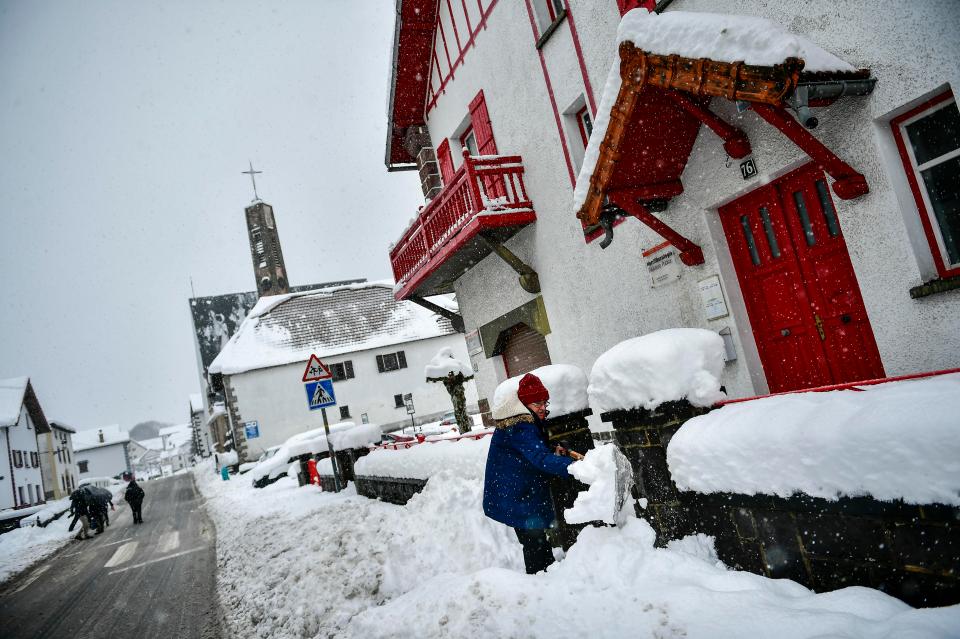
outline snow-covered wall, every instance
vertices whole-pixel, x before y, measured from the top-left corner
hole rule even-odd
[[[715,100],[712,109],[749,136],[760,176],[744,182],[736,162],[728,162],[720,140],[703,126],[684,173],[685,194],[670,201],[669,224],[702,247],[707,262],[695,267],[682,267],[678,281],[652,289],[641,251],[659,244],[663,239],[632,218],[616,228],[615,242],[605,250],[586,244],[572,204],[572,182],[524,1],[498,4],[426,121],[435,147],[448,137],[454,150],[468,117],[468,104],[483,89],[499,153],[523,156],[526,185],[539,219],[508,242],[508,247],[538,272],[551,330],[546,339],[552,360],[589,370],[599,355],[621,340],[673,326],[733,331],[737,359],[725,365],[722,382],[732,397],[765,392],[768,388],[716,208],[808,161],[793,144],[751,112],[740,114],[725,100]],[[959,12],[950,0],[915,3],[839,3],[828,0],[785,0],[762,4],[747,0],[678,0],[667,10],[706,11],[767,17],[858,67],[869,67],[879,82],[871,97],[840,99],[834,106],[816,111],[821,123],[813,134],[867,177],[871,193],[850,202],[833,198],[886,373],[890,375],[958,366],[960,349],[960,290],[912,300],[908,290],[934,277],[933,263],[887,122],[945,85],[960,86]],[[496,256],[487,257],[456,282],[456,294],[469,332],[535,298],[519,287],[516,274]],[[577,29],[586,73],[597,105],[616,53],[617,3],[571,0],[568,4]],[[579,170],[577,142],[570,127],[569,107],[587,93],[568,20],[563,21],[541,49],[574,171]],[[719,274],[730,316],[707,321],[696,283]],[[480,396],[489,398],[506,373],[499,359],[480,357],[476,380]]]
[[[131,470],[126,448],[127,443],[118,443],[74,452],[79,470],[80,479],[91,477],[113,477],[121,473]],[[86,472],[82,471],[84,461],[86,464]]]
[[[354,378],[334,382],[337,405],[327,409],[328,422],[353,421],[359,423],[364,413],[369,421],[389,430],[408,424],[410,419],[404,407],[395,407],[394,395],[412,393],[418,424],[453,410],[449,396],[442,384],[425,382],[424,367],[441,347],[450,347],[459,360],[468,361],[463,335],[458,334],[392,345],[388,347],[345,354],[323,361],[328,365],[349,360],[353,363]],[[255,370],[230,376],[230,385],[236,398],[241,422],[258,421],[260,436],[247,440],[247,458],[254,461],[267,448],[281,444],[291,436],[323,425],[321,410],[309,410],[302,377],[306,361],[293,364]],[[404,350],[407,367],[394,371],[379,373],[375,356]],[[467,407],[476,406],[477,395],[473,381],[466,384]],[[340,417],[340,407],[349,407],[349,416]]]

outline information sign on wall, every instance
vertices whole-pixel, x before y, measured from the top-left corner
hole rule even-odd
[[[466,334],[465,337],[468,353],[471,356],[475,355],[483,351],[480,335],[477,329]]]
[[[247,439],[259,438],[259,425],[258,421],[249,421],[244,423],[245,433],[246,440]]]
[[[647,267],[651,280],[651,287],[655,288],[675,281],[680,278],[682,272],[678,254],[675,247],[665,242],[643,252]]]
[[[729,313],[724,298],[720,280],[718,275],[713,275],[698,282],[698,287],[707,320],[712,320],[726,317]]]

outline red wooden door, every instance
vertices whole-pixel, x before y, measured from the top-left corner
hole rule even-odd
[[[883,376],[883,370],[839,225],[822,173],[809,165],[720,208],[720,215],[738,276],[760,356],[771,393]]]

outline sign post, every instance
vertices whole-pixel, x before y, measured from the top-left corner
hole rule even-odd
[[[415,418],[414,420],[415,408],[413,402],[412,393],[403,394],[403,398],[406,409],[406,412],[410,415],[412,431],[415,433]]]
[[[330,436],[329,425],[325,407],[336,405],[336,400],[333,388],[332,375],[328,367],[323,364],[316,355],[312,354],[308,362],[302,378],[308,401],[309,410],[321,410],[326,440],[334,478],[335,492],[339,492],[341,488],[338,466]]]

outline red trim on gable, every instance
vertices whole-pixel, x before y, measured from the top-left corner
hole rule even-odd
[[[943,256],[930,219],[930,213],[923,198],[913,165],[906,147],[906,142],[900,131],[900,124],[905,121],[937,105],[954,97],[953,91],[950,88],[891,120],[890,126],[917,209],[918,214],[931,252],[938,275],[942,278],[951,277],[960,275],[960,268],[948,268]]]

